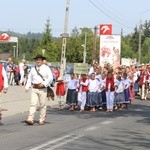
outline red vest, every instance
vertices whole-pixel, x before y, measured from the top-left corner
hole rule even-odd
[[[108,86],[110,83],[110,91],[115,91],[114,81],[114,77],[108,78],[107,76],[106,81],[106,91],[108,91]]]
[[[64,82],[58,82],[57,84],[56,91],[56,95],[59,96],[64,96],[66,91],[65,89],[65,85]]]
[[[82,85],[82,90],[83,92],[87,92],[88,90],[88,86]],[[86,77],[82,77],[82,82],[86,82],[87,78]]]
[[[2,70],[3,66],[4,65],[0,64],[0,93],[3,89],[4,83],[4,79],[2,75]]]

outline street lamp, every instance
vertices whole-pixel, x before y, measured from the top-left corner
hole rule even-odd
[[[14,59],[16,56],[16,49],[15,51],[16,47],[17,46],[13,46],[14,49],[13,54]]]
[[[86,63],[86,43],[87,37],[87,33],[85,31],[85,40],[83,45],[80,46],[84,47],[83,56],[83,63]]]
[[[45,51],[45,49],[42,49],[42,53],[44,57]]]

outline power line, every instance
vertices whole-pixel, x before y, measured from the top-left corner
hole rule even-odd
[[[127,28],[129,28],[133,29],[133,27],[130,27],[123,24],[110,16],[101,9],[93,2],[90,0],[88,1],[96,8],[103,14],[109,18],[110,19],[123,26]]]
[[[131,19],[124,15],[125,14],[120,14],[120,12],[115,9],[109,4],[107,3],[106,5],[106,1],[102,0],[100,0],[101,2],[105,4],[105,6],[109,7],[109,8],[115,12],[121,17],[124,16],[122,17],[126,18],[126,20],[119,18],[119,19],[124,21],[127,22],[132,23],[138,20]],[[110,12],[112,11],[107,10]],[[118,17],[117,16],[117,18],[118,18]],[[130,21],[129,22],[129,20],[130,20]],[[131,22],[131,20],[132,20],[132,21]]]

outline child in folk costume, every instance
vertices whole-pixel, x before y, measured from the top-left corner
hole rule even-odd
[[[130,98],[129,96],[130,100],[130,104],[135,98],[135,94],[134,87],[134,76],[131,72],[129,75],[130,84],[129,89],[129,94]]]
[[[115,83],[115,98],[117,106],[118,109],[122,110],[123,108],[123,104],[125,100],[124,93],[124,89],[125,87],[120,75],[119,74],[116,78]]]
[[[130,81],[127,77],[127,73],[124,73],[123,76],[123,82],[125,86],[124,93],[125,99],[124,103],[126,106],[127,109],[128,107],[129,102],[130,104],[130,94],[129,93]]]
[[[106,106],[106,93],[105,86],[106,82],[105,84],[106,80],[106,73],[102,73],[102,83],[103,87],[101,92],[102,102],[102,108],[103,110]],[[100,108],[101,110],[101,107]]]
[[[114,82],[114,78],[113,71],[108,71],[105,84],[106,96],[106,102],[107,108],[107,112],[112,112],[113,111],[114,99],[114,93],[115,89]]]
[[[141,100],[146,100],[147,98],[147,86],[148,80],[147,71],[146,70],[142,70],[140,77],[139,86],[141,89]]]
[[[59,109],[62,110],[64,106],[64,96],[66,92],[65,85],[65,83],[64,83],[62,78],[60,77],[58,77],[57,81],[58,83],[56,85],[56,95],[58,96],[59,100]]]
[[[99,82],[96,78],[95,80],[95,73],[92,73],[90,78],[86,84],[83,85],[88,85],[88,89],[87,100],[87,106],[91,108],[90,111],[95,112],[96,110],[97,105],[98,107],[98,94]],[[81,83],[82,85],[84,84],[82,83]]]
[[[67,83],[68,90],[67,93],[66,102],[69,106],[70,104],[70,109],[68,110],[72,111],[75,110],[75,107],[77,103],[77,90],[76,92],[78,80],[76,79],[74,74],[70,74],[70,78]]]
[[[80,108],[80,112],[83,112],[85,108],[86,101],[87,97],[88,86],[87,83],[88,85],[88,80],[86,75],[84,74],[80,76],[82,77],[81,78],[78,84],[78,88],[79,86],[78,91],[78,104]],[[82,85],[85,83],[87,85]]]

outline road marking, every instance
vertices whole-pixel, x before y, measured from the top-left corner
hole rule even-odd
[[[81,135],[74,137],[75,138],[65,140],[65,141],[50,147],[51,148],[45,149],[48,150],[53,150],[62,146],[63,145],[67,144],[73,141],[75,141],[75,140],[80,138],[84,136],[82,135]]]
[[[105,121],[100,124],[106,124],[104,125],[109,124],[113,123],[113,121],[112,121]]]
[[[143,109],[135,109],[135,111],[143,111]]]
[[[91,126],[93,127],[90,127],[84,130],[87,131],[92,131],[98,129],[100,127],[95,126]]]
[[[37,150],[41,148],[45,147],[49,145],[60,141],[66,138],[73,136],[73,134],[68,134],[70,135],[63,136],[61,137],[48,142],[40,145],[29,150]]]

